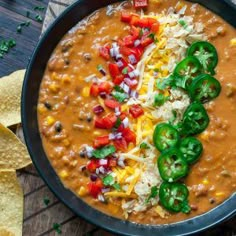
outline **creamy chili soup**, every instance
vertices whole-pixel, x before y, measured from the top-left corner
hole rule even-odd
[[[135,9],[130,1],[108,6],[93,13],[68,32],[55,49],[48,63],[41,85],[38,104],[38,122],[45,151],[51,163],[64,185],[91,206],[109,215],[144,224],[160,224],[180,221],[209,211],[234,193],[236,188],[236,79],[236,30],[220,18],[200,5],[182,1],[170,0],[150,0],[146,9]]]

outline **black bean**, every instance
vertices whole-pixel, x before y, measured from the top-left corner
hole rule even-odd
[[[214,198],[210,198],[209,201],[212,205],[213,204],[215,203],[215,199]]]
[[[57,121],[55,124],[55,131],[57,132],[61,132],[62,130],[62,126],[60,122],[61,121]]]
[[[67,58],[65,58],[64,61],[65,64],[68,65],[70,64],[70,60]]]
[[[87,61],[87,62],[91,60],[92,58],[90,53],[84,53],[83,58],[84,56],[85,61]]]
[[[88,117],[87,118],[87,122],[91,122],[92,121],[92,117],[90,116]]]
[[[44,105],[48,110],[51,110],[52,109],[52,105],[48,102],[45,102]]]
[[[82,152],[81,150],[79,154],[81,158],[85,158],[86,155],[85,150],[82,150]]]

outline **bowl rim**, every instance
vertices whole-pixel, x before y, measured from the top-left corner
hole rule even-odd
[[[233,193],[229,198],[206,213],[178,222],[160,225],[144,225],[131,222],[115,218],[115,217],[107,215],[89,205],[63,186],[48,159],[46,164],[49,169],[51,168],[55,178],[53,183],[47,177],[44,170],[39,166],[38,157],[36,159],[35,149],[31,139],[32,137],[31,132],[32,132],[28,122],[27,113],[32,109],[26,106],[26,100],[29,93],[28,85],[30,80],[36,58],[39,53],[42,46],[50,36],[51,32],[64,18],[66,19],[72,10],[82,4],[87,4],[86,0],[78,0],[65,9],[54,21],[48,28],[42,36],[36,46],[28,65],[23,84],[21,102],[21,113],[23,132],[27,147],[33,163],[41,177],[49,188],[60,201],[65,204],[68,208],[78,216],[89,222],[116,234],[127,235],[153,235],[153,233],[165,233],[165,235],[187,235],[203,231],[220,223],[236,215],[236,209],[231,207],[236,203],[236,193]],[[70,197],[76,198],[75,200],[79,202],[79,206],[86,212],[81,212],[74,208],[73,204],[60,194],[63,189],[63,195],[65,192],[69,193]],[[236,11],[236,7],[231,5],[229,0],[224,0],[222,1]],[[111,3],[118,2],[122,2],[119,0],[103,0]],[[55,186],[55,182],[63,188],[59,191]],[[202,5],[203,5],[204,0],[197,1]],[[112,224],[107,224],[105,223],[110,220]],[[184,226],[187,230],[183,230]],[[90,216],[96,216],[95,218]],[[41,145],[43,149],[42,143]],[[44,151],[42,150],[45,155]]]

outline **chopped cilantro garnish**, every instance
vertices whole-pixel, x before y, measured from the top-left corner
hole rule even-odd
[[[22,28],[20,24],[18,27],[17,25],[17,32],[20,33],[22,32]]]
[[[47,197],[46,196],[43,200],[43,201],[46,207],[47,206],[48,206],[50,202],[49,198]]]
[[[103,67],[100,63],[97,67],[98,71],[99,70],[103,69]]]
[[[116,151],[116,149],[113,145],[109,145],[104,147],[103,148],[97,149],[92,152],[92,155],[96,158],[101,159],[106,157],[112,154]]]
[[[126,67],[122,70],[122,74],[127,74],[128,72],[128,67]]]
[[[147,36],[150,38],[156,43],[158,42],[158,41],[154,33],[151,33]]]
[[[38,22],[42,22],[43,20],[42,16],[38,14],[38,15],[35,16],[35,18]]]
[[[185,30],[188,26],[186,22],[187,21],[185,21],[182,19],[181,19],[177,22],[181,25],[182,25]]]
[[[120,126],[122,121],[121,121],[120,117],[117,117],[116,123],[115,123],[114,127],[117,128]]]
[[[10,49],[14,47],[16,44],[15,40],[11,39],[9,40],[4,40],[0,41],[0,58],[3,58],[4,54],[8,53]]]
[[[147,143],[143,142],[140,144],[140,149],[150,149],[150,147]]]
[[[154,99],[154,106],[160,106],[164,104],[169,98],[168,96],[164,96],[163,94],[155,94]]]
[[[106,186],[110,186],[114,184],[114,177],[113,176],[109,174],[110,175],[105,176],[102,180],[103,184]]]
[[[27,27],[30,25],[31,21],[26,21],[19,24],[21,25],[18,25],[17,30],[18,33],[21,33],[22,31],[22,27],[26,26]]]
[[[41,6],[35,6],[34,8],[35,12],[37,10],[42,11],[46,8],[45,7]]]
[[[158,194],[158,190],[157,186],[153,186],[151,189],[151,192],[149,196],[146,200],[146,204],[147,203],[151,200],[149,199],[155,198]]]
[[[170,76],[165,78],[157,79],[156,84],[157,88],[161,90],[163,90],[167,88],[168,87],[175,87],[175,80],[173,76],[171,74]]]
[[[55,223],[53,225],[53,229],[59,234],[63,233],[62,232],[61,228],[61,224]]]
[[[113,187],[118,191],[122,190],[121,189],[121,188],[120,184],[116,183],[115,183],[111,186]]]
[[[125,91],[120,87],[119,86],[115,86],[114,89],[113,93],[112,91],[112,95],[118,102],[122,102],[127,98],[128,98],[127,94],[123,92]]]

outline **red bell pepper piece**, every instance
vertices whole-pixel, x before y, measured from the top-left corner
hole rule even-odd
[[[98,198],[96,197],[100,194],[103,187],[103,184],[101,180],[99,179],[97,179],[96,182],[89,182],[88,185],[87,184],[89,194],[95,198]]]
[[[98,96],[99,92],[99,88],[97,84],[95,83],[93,83],[90,88],[90,95],[95,97]]]
[[[94,147],[97,148],[102,147],[108,144],[109,144],[110,140],[109,141],[109,136],[107,135],[103,135],[105,136],[100,136],[95,138],[94,143]]]
[[[114,78],[120,74],[119,68],[117,64],[113,63],[109,63],[109,65],[108,66],[111,77]]]
[[[117,76],[113,79],[113,83],[116,85],[120,85],[123,81],[124,79],[124,75],[121,74]]]
[[[109,48],[108,46],[101,46],[99,49],[99,55],[105,59],[105,60],[109,60],[110,57]]]
[[[117,139],[113,141],[113,143],[117,151],[118,150],[125,151],[127,148],[127,143],[125,139],[123,138],[119,139]]]
[[[144,112],[141,106],[142,105],[136,104],[135,104],[131,106],[129,110],[129,113],[134,117],[132,118],[137,118],[142,115],[144,114]]]
[[[148,6],[148,0],[134,0],[134,7],[137,8],[143,8]]]
[[[117,118],[114,114],[110,114],[106,116],[101,118],[97,117],[95,120],[95,126],[96,128],[105,129],[111,129],[115,124],[117,120]]]
[[[106,106],[111,109],[119,108],[120,110],[120,103],[117,101],[113,99],[105,99],[104,103],[105,105]]]
[[[128,35],[123,38],[124,46],[131,47],[134,45],[134,41],[135,41],[134,37],[132,35]]]
[[[111,92],[112,88],[111,84],[108,82],[101,82],[98,87],[99,93],[106,92],[104,93],[109,94]]]
[[[130,23],[131,19],[131,14],[127,12],[123,11],[121,13],[121,21],[126,23]]]

